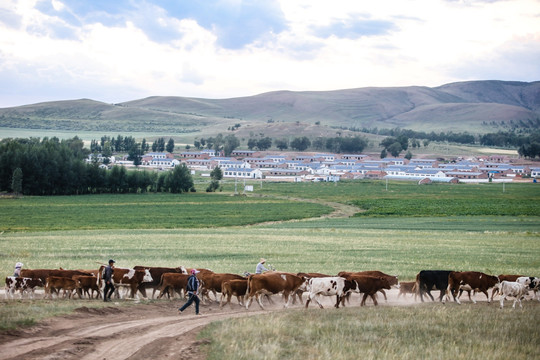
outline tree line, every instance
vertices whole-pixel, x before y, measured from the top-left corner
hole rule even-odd
[[[54,138],[6,139],[0,140],[0,191],[7,192],[13,192],[26,195],[66,195],[108,193],[143,193],[148,191],[159,192],[181,193],[195,190],[190,170],[183,164],[176,167],[171,171],[159,173],[153,171],[129,170],[121,166],[114,166],[109,170],[96,161],[88,163],[86,160],[90,151],[84,148],[83,141],[77,137],[71,139],[63,140]]]
[[[360,153],[367,147],[368,143],[366,139],[358,136],[352,137],[319,137],[311,141],[307,136],[297,137],[290,140],[286,138],[274,139],[262,134],[258,136],[253,136],[248,139],[247,146],[249,150],[254,150],[265,151],[271,148],[273,144],[277,148],[282,151],[289,149],[300,151],[304,151],[311,147],[317,150],[323,150],[330,151],[334,153]],[[240,146],[240,142],[233,133],[224,137],[221,133],[214,137],[197,139],[193,142],[196,149],[213,149],[219,152],[223,151],[224,156],[229,156],[234,150]]]
[[[447,142],[470,145],[496,146],[499,147],[513,147],[517,148],[524,144],[529,143],[538,137],[539,131],[536,129],[526,131],[528,132],[510,131],[501,131],[494,133],[488,133],[476,136],[465,132],[456,133],[451,131],[447,132],[427,132],[396,128],[392,129],[364,128],[359,129],[353,127],[349,128],[339,127],[351,131],[361,132],[394,137],[405,136],[410,139],[415,139],[439,142]]]

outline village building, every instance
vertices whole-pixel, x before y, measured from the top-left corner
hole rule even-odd
[[[262,173],[260,169],[242,168],[228,168],[224,170],[223,171],[223,177],[226,178],[230,178],[251,179],[261,179],[262,177]]]

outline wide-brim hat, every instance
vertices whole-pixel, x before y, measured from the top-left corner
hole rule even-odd
[[[264,258],[260,258],[260,262],[263,263],[267,262],[266,261],[266,259]]]

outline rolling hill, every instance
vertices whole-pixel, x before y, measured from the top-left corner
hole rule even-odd
[[[35,129],[117,132],[150,132],[205,135],[227,130],[228,127],[239,124],[244,131],[271,128],[275,136],[296,135],[309,128],[313,130],[312,136],[333,129],[390,128],[397,127],[422,131],[443,131],[466,132],[475,134],[498,131],[505,126],[530,123],[540,118],[540,82],[472,81],[447,84],[439,87],[425,87],[363,88],[329,91],[276,91],[253,96],[225,99],[211,99],[165,96],[157,96],[116,104],[109,104],[87,99],[50,102],[0,109],[0,127]]]

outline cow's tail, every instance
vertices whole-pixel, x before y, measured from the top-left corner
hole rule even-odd
[[[250,291],[252,280],[253,275],[251,274],[250,274],[247,279],[247,286],[246,291],[246,295],[247,297]]]

